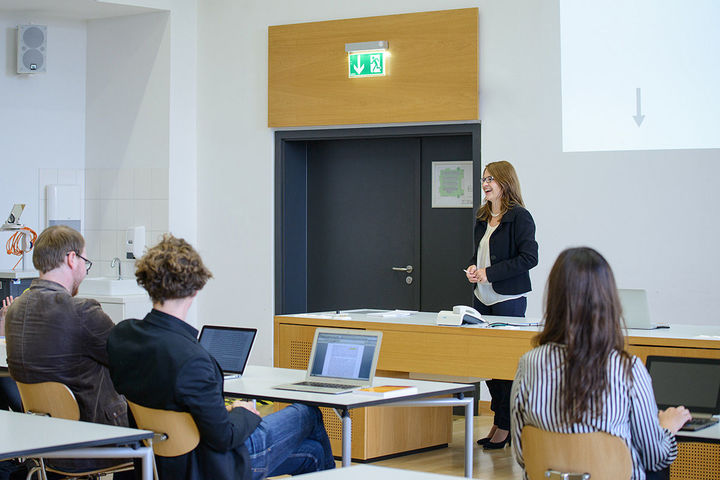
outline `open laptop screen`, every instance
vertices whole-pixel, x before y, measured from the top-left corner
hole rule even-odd
[[[257,330],[253,328],[246,328],[218,326],[204,325],[201,331],[198,340],[201,345],[213,356],[220,366],[224,374],[242,374],[246,366]]]
[[[318,332],[310,374],[311,377],[321,377],[344,378],[358,380],[369,380],[373,374],[373,364],[378,346],[379,337],[375,335],[349,334],[330,332]]]
[[[650,321],[650,317],[646,291],[641,289],[618,289],[618,294],[621,304],[626,327],[631,328],[649,329],[653,326]]]
[[[692,412],[716,414],[720,413],[720,359],[712,359],[655,356],[647,356],[647,367],[651,377],[656,400],[659,408],[663,409],[669,407],[683,405]]]

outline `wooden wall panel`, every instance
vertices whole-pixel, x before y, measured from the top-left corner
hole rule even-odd
[[[275,26],[269,27],[268,126],[273,127],[436,121],[477,120],[478,116],[478,8],[452,10]],[[348,62],[344,44],[364,41],[388,40],[390,55],[387,59],[387,76],[348,79]]]

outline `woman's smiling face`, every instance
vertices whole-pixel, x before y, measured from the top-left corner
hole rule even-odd
[[[499,202],[502,197],[502,187],[495,181],[494,177],[489,174],[486,169],[483,173],[482,182],[482,189],[485,196],[486,200],[494,204],[497,202]]]

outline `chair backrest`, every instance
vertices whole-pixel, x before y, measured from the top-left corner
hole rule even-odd
[[[25,412],[46,415],[53,417],[74,420],[79,420],[80,416],[79,407],[74,395],[70,389],[64,384],[57,382],[44,382],[31,384],[16,382]]]
[[[632,461],[629,450],[622,438],[603,432],[568,434],[544,431],[532,426],[526,425],[522,429],[521,440],[525,469],[530,480],[544,480],[546,470],[553,470],[569,473],[591,473],[591,480],[630,480],[632,469]]]
[[[148,408],[129,401],[129,405],[138,428],[147,430],[166,435],[168,439],[161,441],[153,441],[153,450],[156,455],[163,457],[173,457],[185,454],[191,451],[199,444],[200,438],[199,431],[190,413]]]

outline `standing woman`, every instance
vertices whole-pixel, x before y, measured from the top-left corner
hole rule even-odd
[[[527,293],[531,291],[529,270],[538,264],[538,246],[535,240],[535,226],[532,216],[524,207],[519,181],[514,168],[509,162],[500,161],[486,164],[481,183],[485,201],[478,211],[474,232],[475,253],[466,272],[467,280],[474,285],[474,307],[482,315],[524,317],[527,306]],[[503,448],[510,440],[510,393],[513,381],[492,379],[486,382],[491,395],[491,408],[495,413],[494,424],[488,435],[477,442],[486,449]]]
[[[512,432],[514,452],[518,463],[524,467],[521,433],[524,425],[532,425],[543,430],[562,433],[605,432],[623,439],[630,450],[633,466],[631,479],[636,480],[669,478],[669,466],[678,453],[674,435],[690,417],[689,411],[681,405],[658,412],[649,374],[641,361],[626,351],[621,319],[621,308],[612,271],[606,260],[595,250],[582,246],[563,251],[552,268],[547,282],[544,330],[533,340],[537,347],[521,357],[512,390]]]

